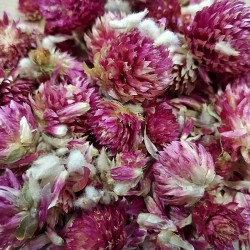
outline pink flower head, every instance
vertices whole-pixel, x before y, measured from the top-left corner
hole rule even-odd
[[[223,249],[228,250],[234,250],[233,241],[238,240],[240,236],[246,234],[246,225],[242,216],[241,215],[242,209],[237,207],[237,203],[229,203],[225,205],[215,204],[207,200],[206,202],[194,208],[192,216],[193,222],[196,224],[197,228],[198,235],[204,235],[206,240],[215,250],[219,250]]]
[[[170,142],[177,140],[178,140],[179,136],[179,125],[176,117],[173,113],[172,107],[166,102],[163,101],[155,105],[157,106],[151,108],[151,109],[146,116],[146,124],[147,134],[152,142],[158,145],[163,145]]]
[[[39,4],[40,0],[32,1],[34,0],[19,0],[18,4],[19,2],[18,10],[26,16],[24,17],[28,20],[35,21],[40,19],[41,17],[40,11],[39,8]]]
[[[121,19],[125,17],[125,14],[121,13],[117,13],[107,12],[109,13],[105,13],[102,17],[97,18],[95,23],[92,27],[91,31],[87,32],[84,36],[84,39],[89,50],[89,54],[90,54],[92,58],[96,53],[101,51],[101,48],[110,44],[111,44],[112,40],[116,38],[119,34],[119,32],[111,27],[109,23],[112,20],[117,20]]]
[[[37,124],[30,108],[26,103],[21,104],[11,101],[9,105],[3,106],[0,109],[0,163],[13,163],[21,159],[26,156],[34,150],[37,142],[38,137]]]
[[[94,21],[98,16],[103,14],[104,10],[104,6],[105,0],[97,0],[93,1],[85,0],[41,0],[40,6],[40,10],[42,15],[46,22],[45,25],[45,33],[69,33],[79,28],[84,29]]]
[[[249,71],[250,67],[250,42],[249,38],[250,32],[250,8],[245,6],[244,1],[223,0],[221,1],[216,1],[210,6],[203,9],[197,13],[190,27],[186,31],[186,37],[190,49],[199,63],[209,71],[216,72],[226,72],[234,74],[240,74]]]
[[[189,142],[182,141],[180,142],[173,142],[164,148],[160,153],[158,161],[153,165],[154,182],[155,192],[162,204],[185,205],[191,205],[193,204],[203,197],[205,190],[210,188],[215,181],[215,175],[213,159],[201,144],[197,145]]]
[[[65,82],[56,84],[53,79],[42,84],[40,86],[34,97],[30,100],[34,112],[37,117],[40,124],[46,132],[55,136],[62,136],[66,135],[67,131],[70,130],[70,132],[84,132],[86,129],[86,122],[85,124],[86,114],[89,110],[97,105],[99,98],[95,88],[91,86],[89,81],[84,78],[79,77],[72,80],[70,85]]]
[[[4,69],[11,69],[17,66],[19,59],[27,55],[29,50],[31,47],[31,40],[29,36],[18,28],[16,22],[10,22],[8,17],[6,13],[4,13],[3,18],[0,22],[0,67]]]
[[[8,77],[2,77],[0,72],[0,105],[7,105],[9,104],[11,100],[13,100],[19,103],[20,103],[24,102],[29,103],[29,101],[28,96],[34,92],[35,88],[35,84],[28,80],[14,79],[11,75]]]
[[[136,149],[138,144],[141,139],[141,124],[142,120],[141,116],[135,113],[116,101],[102,100],[98,106],[94,114],[89,119],[89,124],[92,130],[92,133],[96,138],[100,145],[105,146],[115,152],[128,151],[132,151]]]
[[[125,212],[123,208],[116,205],[106,206],[103,208],[97,208],[90,212],[85,212],[79,217],[74,218],[72,223],[67,230],[65,238],[66,238],[66,249],[68,250],[83,249],[88,250],[99,249],[122,250],[125,244],[126,244],[127,238],[125,229],[124,229],[126,221],[126,216]]]
[[[216,105],[216,109],[221,118],[222,122],[221,126],[219,128],[220,136],[221,134],[224,149],[229,152],[234,160],[238,159],[241,153],[246,162],[250,163],[249,156],[250,142],[250,138],[248,133],[249,129],[249,123],[250,101],[250,92],[249,87],[245,84],[242,84],[231,87],[229,84],[226,88],[225,92],[218,96]]]
[[[152,39],[142,35],[139,31],[135,29],[127,33],[123,33],[111,42],[110,46],[104,47],[100,53],[97,53],[94,62],[94,69],[88,69],[85,64],[86,72],[100,81],[101,89],[107,94],[113,98],[125,102],[130,101],[137,102],[141,102],[146,99],[150,100],[163,93],[170,83],[169,75],[168,71],[172,65],[168,52],[164,46],[154,46],[154,42]]]

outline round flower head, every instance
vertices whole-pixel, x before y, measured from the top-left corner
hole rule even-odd
[[[100,15],[103,14],[105,1],[103,0],[97,0],[93,1],[85,0],[42,0],[40,4],[40,8],[41,14],[45,20],[45,33],[70,33],[74,30],[79,28],[84,29]]]
[[[38,133],[37,130],[37,125],[33,115],[29,106],[25,103],[21,104],[11,101],[9,105],[1,107],[0,112],[0,163],[13,163],[21,159],[25,156],[29,154],[36,145]]]
[[[166,102],[163,101],[151,109],[146,116],[146,124],[147,134],[153,143],[154,143],[158,145],[163,145],[170,142],[177,140],[178,140],[179,134],[179,125],[176,116],[173,114],[171,106]]]
[[[111,206],[106,206],[103,208],[97,208],[90,212],[86,212],[82,214],[80,218],[74,218],[72,223],[66,232],[66,245],[65,249],[68,250],[83,249],[87,250],[100,249],[121,250],[127,242],[126,233],[124,229],[126,220],[126,216],[123,208],[116,205]]]
[[[226,72],[234,74],[238,74],[249,71],[250,67],[250,42],[249,38],[250,34],[250,8],[245,6],[245,3],[241,1],[225,0],[220,1],[216,1],[210,6],[203,9],[197,13],[191,26],[186,31],[187,42],[190,49],[199,63],[209,71],[216,72]]]
[[[117,20],[121,19],[125,17],[125,14],[121,13],[115,13],[109,12],[107,13],[106,13],[102,16],[98,18],[93,26],[91,32],[87,32],[84,36],[84,39],[88,48],[90,52],[89,53],[92,57],[98,52],[100,52],[102,47],[105,46],[109,45],[112,41],[112,40],[118,36],[119,32],[111,27],[109,23],[112,20]]]
[[[225,92],[218,96],[216,105],[216,109],[222,120],[222,124],[218,129],[222,138],[223,146],[225,150],[231,153],[233,160],[238,160],[240,153],[243,157],[247,163],[250,163],[250,158],[249,154],[250,146],[249,128],[250,96],[250,90],[248,84],[240,84],[232,86],[229,85],[227,86]]]
[[[103,100],[98,106],[94,114],[90,118],[88,122],[92,130],[92,133],[96,138],[100,145],[105,146],[115,152],[128,151],[132,151],[136,149],[137,145],[141,138],[141,126],[142,118],[137,114],[127,108],[118,102],[114,101]]]
[[[18,10],[26,16],[24,17],[28,20],[35,21],[40,19],[41,17],[39,9],[39,1],[41,0],[36,1],[30,0],[19,0],[19,3]]]
[[[6,77],[4,75],[4,71],[0,69],[0,105],[7,105],[9,104],[11,100],[13,100],[20,103],[24,102],[28,103],[29,101],[28,96],[33,93],[34,89],[35,91],[35,86],[30,80],[13,79],[12,76]]]
[[[191,205],[198,201],[203,196],[206,189],[210,188],[215,180],[215,173],[213,160],[211,156],[202,145],[183,141],[181,142],[173,142],[164,148],[160,153],[158,161],[155,163],[153,168],[155,192],[162,204],[184,205]]]
[[[29,50],[31,47],[31,40],[27,34],[22,32],[17,26],[17,22],[10,22],[6,13],[5,13],[2,20],[0,20],[0,67],[4,69],[11,69],[17,66],[18,62],[20,58],[27,55]]]
[[[96,54],[94,61],[94,69],[88,69],[85,64],[86,72],[100,81],[101,89],[107,94],[113,98],[125,102],[129,101],[138,102],[143,102],[146,98],[150,100],[163,93],[165,89],[169,86],[170,82],[168,70],[171,68],[171,62],[168,52],[164,46],[154,46],[154,41],[150,38],[144,36],[136,29],[127,33],[123,33],[111,42],[110,46],[103,48],[101,52]]]
[[[33,98],[30,99],[33,111],[37,117],[40,124],[45,131],[55,136],[62,136],[66,135],[68,129],[72,132],[84,132],[86,129],[86,125],[85,121],[86,115],[84,119],[83,115],[92,108],[97,105],[98,101],[98,95],[95,88],[90,86],[90,82],[84,78],[79,77],[72,80],[71,84],[67,84],[66,82],[59,83],[58,86],[53,79],[42,84],[40,86]]]
[[[207,200],[206,202],[194,208],[192,216],[193,222],[196,224],[198,233],[199,235],[203,235],[208,243],[216,250],[222,250],[220,249],[230,250],[234,249],[233,245],[233,241],[239,240],[240,236],[246,234],[246,225],[242,216],[241,215],[242,209],[237,207],[237,203],[230,203],[223,205],[215,204]]]

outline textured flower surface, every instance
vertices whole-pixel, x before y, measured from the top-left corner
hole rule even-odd
[[[15,162],[19,160],[34,150],[37,142],[38,136],[37,124],[33,115],[30,107],[26,103],[21,104],[11,101],[9,105],[2,106],[0,110],[0,163],[11,163]]]
[[[86,72],[100,81],[100,84],[103,91],[113,98],[125,102],[129,101],[138,102],[144,101],[146,99],[152,99],[159,95],[164,93],[170,83],[169,75],[168,71],[172,64],[168,52],[164,46],[154,46],[154,41],[151,39],[140,34],[139,30],[132,30],[131,32],[122,34],[111,42],[110,46],[102,49],[101,53],[96,55],[93,69],[86,69]]]
[[[66,135],[67,131],[76,132],[84,132],[86,129],[86,115],[84,118],[85,113],[97,105],[98,101],[98,95],[95,88],[91,86],[90,82],[84,78],[78,77],[71,81],[71,83],[63,82],[56,84],[55,80],[48,81],[41,85],[35,95],[31,100],[31,104],[34,112],[38,119],[40,124],[46,132],[56,136],[62,136]]]
[[[249,131],[249,117],[250,107],[249,103],[250,97],[250,90],[247,84],[241,83],[233,86],[228,85],[225,91],[218,96],[216,106],[217,111],[222,119],[222,123],[219,129],[220,135],[221,135],[224,148],[231,154],[233,160],[237,160],[241,154],[248,163],[250,162],[249,157],[250,142]]]
[[[84,249],[88,250],[97,249],[102,249],[119,250],[123,248],[127,241],[125,229],[126,215],[123,209],[116,205],[111,206],[107,206],[103,208],[97,208],[90,212],[84,213],[79,217],[74,218],[72,223],[67,230],[66,235],[66,249],[70,250],[77,249]]]
[[[69,33],[78,28],[84,29],[100,15],[104,13],[104,6],[105,0],[97,0],[93,1],[87,0],[80,1],[70,0],[41,0],[40,6],[40,10],[42,15],[46,22],[45,27],[45,33]]]
[[[237,203],[230,203],[223,205],[215,204],[209,201],[197,206],[193,211],[192,217],[197,226],[198,234],[203,234],[205,238],[215,250],[225,249],[226,250],[230,250],[234,249],[233,245],[233,241],[237,240],[246,233],[246,225],[244,219],[241,214],[242,210],[241,208],[237,208]]]
[[[11,69],[17,66],[19,59],[27,55],[30,48],[31,49],[32,48],[31,44],[31,40],[29,36],[25,33],[20,30],[17,26],[17,23],[14,21],[10,21],[6,13],[5,13],[2,20],[0,20],[0,67],[4,69]]]
[[[159,158],[153,167],[155,192],[162,204],[187,205],[191,205],[201,199],[204,194],[205,190],[211,188],[216,178],[213,160],[211,156],[202,145],[198,145],[182,141],[183,142],[173,142],[164,148],[164,150],[160,152]]]
[[[190,28],[186,30],[186,36],[188,45],[198,62],[208,70],[214,72],[228,72],[236,75],[244,72],[248,72],[250,68],[250,42],[249,38],[250,32],[250,8],[245,5],[242,1],[223,0],[221,1],[216,1],[210,6],[203,9],[197,13]]]
[[[94,113],[89,119],[88,123],[91,128],[93,134],[96,138],[100,145],[105,146],[115,152],[128,151],[132,151],[137,148],[138,144],[141,140],[141,129],[142,117],[121,104],[118,102],[105,100],[101,101]]]
[[[39,4],[40,0],[35,1],[31,0],[19,0],[19,4],[18,8],[20,12],[24,14],[26,19],[29,20],[36,21],[34,20],[39,20],[41,17],[39,9]]]
[[[98,18],[97,19],[90,32],[88,32],[84,35],[84,39],[88,48],[90,51],[91,56],[95,55],[96,53],[101,51],[101,48],[110,44],[111,44],[112,40],[116,38],[119,34],[119,32],[111,27],[109,23],[112,20],[117,20],[124,18],[126,15],[122,13],[115,13],[110,12],[106,13],[102,16]]]
[[[147,114],[146,117],[146,124],[147,134],[153,143],[160,145],[163,145],[170,142],[178,140],[179,136],[179,125],[176,117],[173,113],[172,108],[168,103],[163,101],[154,106],[151,109]]]

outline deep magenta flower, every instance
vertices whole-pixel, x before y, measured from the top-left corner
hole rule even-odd
[[[189,48],[200,64],[206,68],[206,70],[214,72],[226,72],[234,74],[240,74],[244,72],[248,72],[250,68],[250,42],[249,38],[250,34],[250,8],[245,6],[244,1],[221,0],[223,1],[215,1],[211,6],[207,7],[196,13],[192,24],[186,31],[186,36]]]
[[[40,4],[40,8],[41,14],[46,21],[45,26],[45,33],[70,33],[74,30],[79,29],[84,29],[90,25],[97,17],[103,14],[105,1],[103,0],[97,0],[93,1],[87,0],[41,0]]]
[[[144,36],[136,29],[130,32],[121,34],[115,39],[111,43],[108,47],[104,47],[101,52],[96,54],[94,61],[94,68],[89,70],[85,64],[85,69],[88,74],[99,80],[99,83],[104,93],[117,100],[124,102],[130,101],[137,102],[141,102],[146,99],[150,100],[163,93],[169,87],[170,81],[169,70],[172,64],[169,53],[164,46],[154,46],[154,41],[150,38]]]
[[[122,250],[125,244],[126,244],[127,238],[125,229],[124,229],[126,221],[126,215],[123,209],[116,205],[109,206],[102,208],[97,208],[90,212],[85,212],[79,217],[74,218],[72,223],[67,230],[65,238],[66,238],[66,249],[68,250],[83,249],[88,250],[99,249]]]
[[[100,52],[102,47],[109,45],[112,41],[114,39],[119,35],[119,32],[111,27],[109,23],[112,20],[118,20],[124,18],[126,15],[123,13],[117,13],[107,12],[102,16],[98,18],[97,18],[95,23],[92,27],[91,31],[87,32],[84,36],[84,39],[86,43],[87,47],[89,51],[89,55],[92,57],[98,52]]]
[[[198,201],[201,199],[205,191],[213,186],[216,181],[216,178],[212,156],[208,153],[202,145],[183,141],[179,142],[173,142],[164,148],[160,153],[159,158],[153,167],[155,193],[162,204],[185,205],[191,205]]]
[[[95,107],[100,99],[95,88],[91,86],[91,83],[83,77],[79,77],[73,79],[69,84],[66,82],[60,82],[58,85],[54,79],[41,84],[33,98],[30,99],[33,111],[43,129],[50,134],[56,136],[62,136],[66,135],[67,131],[72,132],[86,132],[86,116],[84,116],[90,109]]]
[[[168,101],[163,101],[159,103],[155,105],[157,106],[152,107],[146,115],[146,126],[147,134],[151,141],[156,144],[159,145],[163,145],[169,143],[173,141],[178,140],[180,132],[179,131],[179,125],[177,119],[177,118],[173,113],[172,107],[166,102]]]
[[[16,67],[18,63],[19,59],[27,55],[30,48],[31,49],[32,48],[31,39],[27,34],[23,32],[17,27],[17,23],[14,21],[10,22],[8,17],[6,13],[5,13],[2,20],[0,20],[0,68],[7,69],[11,69]]]
[[[0,109],[0,163],[13,163],[34,152],[37,142],[39,133],[38,132],[37,124],[33,115],[31,109],[29,105],[25,103],[21,104],[11,101],[9,105],[3,106]]]
[[[208,243],[216,250],[222,250],[220,249],[230,250],[234,249],[233,245],[233,241],[238,240],[246,233],[246,224],[241,214],[243,209],[237,207],[237,203],[229,203],[225,205],[216,204],[208,201],[194,208],[192,215],[193,222],[197,225],[197,231],[199,235],[203,235]]]
[[[96,138],[100,145],[105,146],[115,152],[128,151],[132,151],[136,149],[140,141],[141,143],[141,128],[142,118],[139,114],[135,113],[124,106],[118,102],[114,101],[103,100],[100,103],[94,113],[89,119],[89,125],[92,131],[92,133]]]
[[[35,21],[40,19],[41,17],[40,11],[39,8],[39,4],[40,0],[32,1],[34,0],[19,0],[18,10],[23,14],[24,14],[26,19],[28,20]]]

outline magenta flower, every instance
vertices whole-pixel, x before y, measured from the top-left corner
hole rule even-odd
[[[124,229],[126,221],[126,216],[125,212],[123,208],[116,205],[111,206],[106,206],[103,208],[97,208],[90,212],[83,213],[80,217],[74,218],[72,223],[67,230],[65,238],[66,238],[66,249],[68,250],[83,249],[87,250],[98,249],[105,249],[116,250],[123,249],[123,246],[126,244],[127,238],[125,229]]]
[[[156,144],[159,145],[163,145],[170,142],[177,140],[178,140],[179,136],[179,125],[176,117],[173,113],[172,107],[165,101],[164,103],[164,101],[159,103],[154,107],[152,107],[150,111],[147,113],[146,118],[146,124],[147,134],[151,141]]]
[[[40,10],[42,15],[46,22],[45,25],[45,33],[69,33],[79,28],[84,29],[92,23],[98,16],[103,14],[105,1],[103,0],[90,1],[88,0],[77,1],[73,0],[41,0],[40,6]]]
[[[90,52],[89,53],[92,58],[97,52],[100,52],[102,47],[106,46],[111,44],[112,40],[116,38],[119,34],[119,32],[111,27],[109,23],[112,20],[117,20],[124,18],[126,15],[122,13],[117,13],[107,12],[109,13],[105,13],[102,17],[97,18],[95,23],[92,27],[91,31],[87,32],[84,36],[84,39],[88,48]]]
[[[35,120],[29,105],[25,104],[19,104],[11,100],[10,105],[2,106],[0,110],[0,163],[13,163],[34,152],[38,139],[38,135],[37,124]]]
[[[154,46],[154,41],[151,39],[142,35],[138,30],[133,30],[130,32],[121,34],[111,42],[110,46],[104,47],[100,53],[97,53],[94,62],[94,68],[89,70],[85,64],[85,69],[88,74],[98,79],[101,87],[104,93],[115,99],[125,102],[130,101],[137,102],[141,102],[146,99],[150,100],[164,93],[170,83],[170,77],[168,71],[172,65],[168,52],[164,46]]]
[[[26,19],[28,20],[35,21],[40,19],[41,17],[40,11],[39,8],[39,4],[40,0],[35,1],[31,0],[19,0],[19,4],[18,9],[22,14],[24,14]]]
[[[8,17],[6,13],[5,13],[2,20],[0,20],[0,68],[7,69],[11,69],[16,67],[20,58],[25,56],[27,55],[29,50],[32,46],[30,37],[19,29],[16,22],[10,22]]]
[[[218,96],[217,101],[216,109],[221,118],[222,122],[221,126],[219,128],[220,135],[221,135],[224,148],[227,151],[231,154],[233,160],[235,161],[239,159],[240,154],[242,155],[246,162],[250,162],[249,156],[250,142],[250,138],[248,133],[249,129],[249,115],[248,115],[250,108],[249,102],[250,98],[250,92],[249,87],[245,84],[241,84],[230,87],[230,85],[227,86],[225,92]]]
[[[154,185],[155,193],[162,204],[185,205],[191,205],[193,204],[203,197],[205,191],[213,187],[214,183],[216,183],[216,178],[213,160],[211,156],[200,143],[197,145],[193,143],[181,141],[182,142],[173,142],[164,148],[160,153],[158,161],[153,165]]]
[[[137,148],[138,144],[141,140],[141,127],[142,117],[136,113],[135,113],[116,101],[103,100],[100,103],[94,113],[89,119],[89,126],[91,127],[92,133],[96,138],[100,145],[105,146],[115,152],[128,151],[132,151]]]
[[[189,48],[199,63],[209,71],[222,73],[226,72],[234,74],[240,74],[244,72],[248,72],[250,68],[250,41],[249,39],[250,31],[249,27],[250,23],[250,8],[245,6],[244,1],[233,1],[224,0],[220,1],[216,1],[210,6],[205,8],[198,12],[197,12],[192,24],[186,31],[186,36]]]
[[[246,233],[246,225],[241,213],[243,209],[241,208],[237,208],[237,203],[229,203],[225,205],[215,204],[207,200],[206,202],[194,208],[192,216],[193,221],[197,227],[197,231],[199,235],[203,235],[208,243],[216,250],[222,250],[220,249],[230,250],[234,249],[233,245],[233,241],[238,240]]]
[[[72,132],[82,132],[86,131],[86,114],[89,110],[97,105],[99,98],[95,88],[91,86],[90,82],[84,78],[78,77],[71,81],[71,84],[63,83],[63,82],[56,85],[55,80],[48,81],[41,85],[35,95],[30,101],[34,112],[37,117],[40,124],[46,132],[52,135],[57,136],[62,136],[66,135],[67,131]]]

